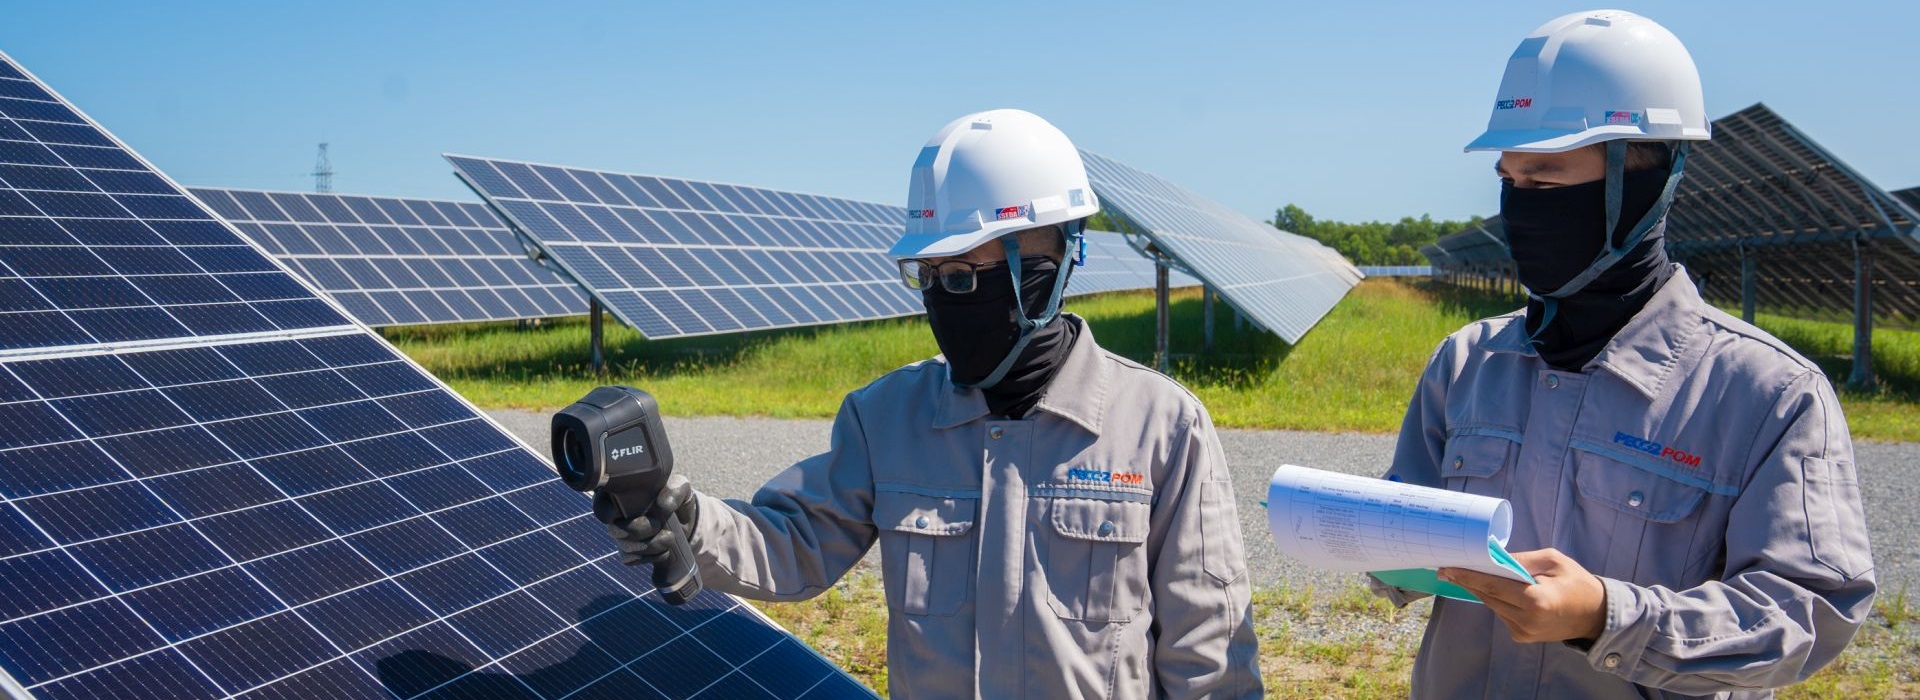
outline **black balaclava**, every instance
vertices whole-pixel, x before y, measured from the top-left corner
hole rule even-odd
[[[1004,265],[978,270],[975,291],[957,295],[936,284],[923,291],[923,300],[933,334],[947,362],[952,382],[969,387],[989,376],[1015,345],[1020,334],[1010,272]],[[1038,330],[999,382],[982,391],[992,413],[1020,419],[1034,406],[1066,358],[1078,334],[1078,326],[1057,315]],[[1061,269],[1060,264],[1047,260],[1022,263],[1021,296],[1029,319],[1043,314]]]
[[[1529,296],[1525,326],[1539,355],[1551,366],[1562,371],[1580,371],[1645,304],[1671,275],[1664,244],[1664,215],[1635,247],[1578,291],[1560,298],[1551,314],[1541,297]],[[1605,235],[1606,187],[1604,180],[1570,186],[1539,189],[1516,188],[1509,181],[1502,189],[1501,208],[1510,250],[1520,282],[1530,290],[1557,290],[1586,269],[1609,243]],[[1624,245],[1636,224],[1658,203],[1669,178],[1667,169],[1625,172],[1619,221],[1612,235],[1611,246]]]

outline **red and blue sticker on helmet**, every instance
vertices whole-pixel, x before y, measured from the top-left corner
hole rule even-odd
[[[1520,97],[1511,99],[1501,100],[1497,100],[1495,106],[1496,110],[1522,109],[1530,108],[1533,102],[1533,98],[1529,97]]]
[[[931,209],[921,209],[919,210],[909,210],[909,218],[914,219],[930,219],[935,217],[935,210]]]
[[[1024,206],[1016,206],[1004,207],[997,210],[996,215],[996,220],[1006,220],[1010,219],[1023,218],[1028,215],[1029,207]]]
[[[1604,122],[1609,125],[1623,125],[1636,126],[1641,124],[1643,118],[1640,112],[1616,110],[1604,111]]]

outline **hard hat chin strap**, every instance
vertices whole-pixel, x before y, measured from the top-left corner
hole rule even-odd
[[[1018,339],[1008,353],[988,376],[970,386],[983,390],[990,389],[999,383],[1012,368],[1035,334],[1058,316],[1064,291],[1074,263],[1069,259],[1074,251],[1081,250],[1085,219],[1063,223],[1064,239],[1062,260],[1044,310],[1038,318],[1027,318],[1024,301],[1021,297],[1022,285],[1018,232],[1002,238],[1014,293],[1016,316],[1020,331]]]
[[[1557,315],[1558,300],[1576,294],[1620,261],[1643,241],[1655,226],[1666,216],[1683,173],[1690,144],[1682,140],[1674,144],[1670,171],[1660,196],[1649,210],[1634,226],[1618,247],[1613,244],[1614,232],[1618,226],[1624,199],[1625,169],[1628,141],[1615,140],[1606,142],[1605,206],[1606,226],[1603,250],[1585,270],[1558,289],[1546,292],[1527,291],[1530,297],[1541,302],[1544,308],[1543,318],[1529,340],[1536,340]]]

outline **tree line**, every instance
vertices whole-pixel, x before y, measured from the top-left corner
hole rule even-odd
[[[1405,217],[1394,223],[1375,221],[1356,223],[1317,219],[1297,205],[1289,204],[1276,211],[1273,221],[1266,222],[1279,229],[1309,237],[1330,246],[1357,265],[1423,265],[1429,262],[1418,250],[1444,236],[1481,222],[1482,217],[1475,216],[1465,221],[1435,221],[1428,215]]]

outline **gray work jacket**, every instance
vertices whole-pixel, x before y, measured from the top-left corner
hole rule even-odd
[[[848,395],[834,423],[830,451],[800,462],[771,479],[748,503],[702,496],[697,530],[691,537],[706,585],[746,598],[801,601],[827,590],[879,540],[887,605],[889,683],[895,698],[1138,698],[1257,697],[1260,693],[1247,571],[1228,471],[1209,416],[1197,399],[1166,377],[1101,349],[1080,318],[1066,317],[1081,326],[1078,340],[1044,396],[1024,421],[992,418],[979,390],[955,388],[939,359],[903,367]]]
[[[1420,381],[1403,425],[1390,477],[1511,500],[1515,518],[1510,551],[1557,548],[1603,580],[1606,597],[1605,630],[1586,652],[1572,644],[1520,644],[1484,605],[1437,599],[1414,667],[1414,695],[1437,698],[1510,698],[1771,697],[1770,689],[1803,679],[1837,657],[1870,611],[1875,587],[1849,432],[1830,383],[1818,368],[1773,337],[1703,302],[1685,271],[1677,266],[1671,279],[1580,373],[1553,370],[1530,349],[1521,312],[1468,325],[1441,344]]]

